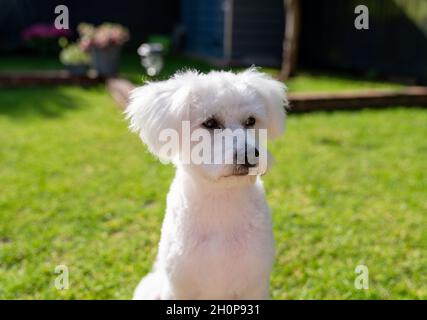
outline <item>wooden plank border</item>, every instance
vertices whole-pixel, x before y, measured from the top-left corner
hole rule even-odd
[[[289,94],[290,108],[290,112],[304,112],[317,111],[340,110],[355,110],[365,108],[381,108],[395,106],[402,106],[411,107],[416,106],[427,107],[427,87],[407,87],[398,91],[392,90],[369,90],[345,92],[337,93],[338,92],[306,93],[295,93]]]
[[[344,92],[339,93],[335,92],[307,93],[292,93],[288,95],[290,106],[289,110],[291,113],[296,112],[324,111],[333,110],[356,110],[366,108],[381,108],[393,106],[416,106],[427,107],[427,87],[407,87],[399,91],[385,90],[372,90]],[[121,78],[107,79],[107,88],[120,106],[124,108],[128,100],[129,92],[136,87],[130,81]]]
[[[121,78],[110,78],[106,80],[106,85],[107,89],[110,93],[119,106],[124,109],[126,106],[129,98],[129,94],[135,87],[129,80]]]
[[[408,107],[415,106],[427,107],[427,87],[418,87],[412,86],[397,90],[368,90],[358,91],[336,92],[302,93],[290,93],[288,96],[290,103],[289,112],[296,112],[325,111],[334,110],[355,110],[365,108],[381,108],[395,106],[404,106]],[[129,93],[135,86],[128,80],[121,78],[108,78],[83,76],[79,77],[73,76],[68,72],[64,70],[51,70],[53,71],[9,72],[0,72],[0,87],[33,86],[74,85],[87,86],[101,83],[105,83],[108,90],[120,106],[124,108],[127,102]]]

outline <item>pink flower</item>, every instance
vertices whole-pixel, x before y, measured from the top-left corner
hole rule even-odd
[[[84,39],[80,41],[80,48],[84,51],[88,51],[90,49],[91,45],[91,41],[88,39]]]
[[[95,32],[94,40],[93,42],[96,47],[103,48],[107,47],[109,43],[109,37],[108,32],[99,31],[101,32]]]
[[[92,47],[104,48],[113,45],[121,45],[125,43],[129,38],[129,34],[126,28],[125,28],[119,24],[108,23],[104,23],[96,27],[90,24],[82,23],[78,25],[78,29],[81,39],[81,46],[83,50],[87,50]]]
[[[31,26],[25,29],[22,33],[22,38],[27,41],[29,41],[37,38],[41,39],[46,38],[52,38],[67,37],[71,36],[71,32],[70,30],[62,29],[58,29],[53,25],[39,23]]]

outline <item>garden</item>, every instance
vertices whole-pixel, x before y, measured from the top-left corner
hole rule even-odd
[[[130,132],[121,107],[115,102],[102,82],[89,86],[74,85],[7,87],[0,89],[0,286],[0,299],[129,299],[142,276],[149,272],[156,254],[167,191],[173,178],[174,167],[162,164],[149,154],[136,135]],[[271,280],[272,299],[427,299],[426,249],[427,201],[427,111],[419,105],[376,109],[367,107],[356,111],[324,111],[304,113],[289,112],[286,134],[269,146],[276,160],[272,171],[264,178],[268,201],[272,209],[276,251],[276,259]],[[357,92],[369,89],[400,90],[404,85],[333,73],[302,70],[286,82],[290,94],[314,92]],[[152,77],[147,75],[136,52],[123,52],[116,73],[136,85],[141,85],[148,79],[165,79],[178,70],[192,68],[205,72],[217,67],[206,61],[171,53],[165,55],[163,68]],[[0,72],[63,69],[59,56],[9,56],[0,57]],[[57,275],[54,270],[59,264],[69,267],[69,289],[58,291],[53,284]],[[357,265],[369,266],[369,290],[356,290],[354,284]],[[266,72],[277,75],[277,68],[262,68]],[[84,55],[79,61],[87,62],[88,56]]]

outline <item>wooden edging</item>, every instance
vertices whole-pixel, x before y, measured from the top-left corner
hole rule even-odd
[[[110,78],[106,80],[106,85],[107,89],[118,104],[118,105],[124,109],[126,106],[129,98],[129,94],[135,87],[131,82],[125,79],[121,78]]]
[[[291,93],[287,96],[290,102],[289,112],[300,112],[338,110],[355,110],[365,108],[380,108],[394,106],[418,106],[427,107],[427,87],[406,87],[400,90],[372,90],[341,92],[303,93]],[[113,78],[105,79],[101,77],[79,76],[73,76],[68,72],[64,70],[54,70],[50,71],[0,72],[0,87],[28,86],[51,85],[76,85],[87,86],[105,82],[108,90],[120,106],[124,108],[128,99],[129,93],[135,86],[129,81],[122,78]]]
[[[290,102],[290,112],[303,112],[333,110],[354,110],[366,108],[380,108],[394,106],[427,106],[427,87],[408,87],[399,91],[383,90],[376,90],[358,91],[335,93],[292,93],[287,96]],[[130,81],[120,78],[107,79],[107,88],[120,106],[124,108],[128,100],[129,92],[136,87]]]
[[[297,93],[289,94],[290,108],[290,112],[301,112],[333,110],[355,110],[365,108],[381,108],[395,106],[427,106],[427,87],[407,87],[398,91],[392,90],[370,90],[335,93]]]

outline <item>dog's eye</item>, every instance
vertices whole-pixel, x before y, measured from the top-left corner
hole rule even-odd
[[[203,126],[208,129],[220,129],[220,125],[215,118],[211,118],[202,123]]]
[[[248,127],[254,126],[256,122],[256,119],[255,118],[251,116],[251,117],[248,118],[245,123],[245,126]]]

